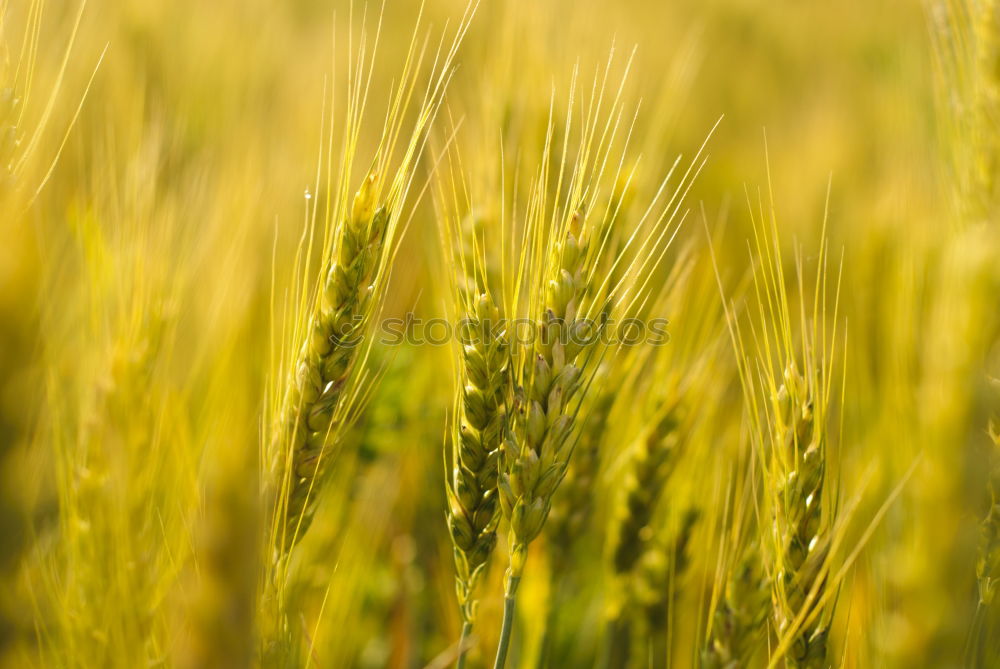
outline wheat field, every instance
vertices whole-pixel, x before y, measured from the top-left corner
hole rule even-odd
[[[999,668],[1000,661],[1000,4],[989,0],[758,2],[751,0],[422,0],[0,0],[0,667],[392,667]]]

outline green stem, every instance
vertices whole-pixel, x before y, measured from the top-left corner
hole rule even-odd
[[[510,578],[506,594],[504,600],[504,607],[501,633],[494,665],[494,669],[504,669],[509,647],[513,623],[515,609],[516,591],[521,577]]]
[[[466,620],[463,624],[458,647],[458,654],[456,666],[456,669],[464,669],[465,664],[468,638],[471,632],[472,627],[472,623]]]

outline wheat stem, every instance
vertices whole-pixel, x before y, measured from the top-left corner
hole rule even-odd
[[[456,669],[464,669],[466,662],[466,654],[467,650],[466,646],[472,629],[472,623],[468,621],[463,622],[463,623],[458,646],[458,654],[456,664]]]
[[[521,577],[508,574],[507,585],[505,592],[503,615],[500,638],[493,669],[505,669],[511,637],[516,606],[516,593]]]

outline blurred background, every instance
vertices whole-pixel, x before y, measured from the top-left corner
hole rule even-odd
[[[3,2],[6,91],[22,100],[9,129],[17,138],[0,201],[0,657],[3,666],[242,666],[253,665],[254,537],[264,514],[257,501],[262,420],[297,247],[321,165],[323,114],[341,114],[352,55],[381,25],[354,183],[359,183],[374,153],[388,100],[419,17],[431,60],[439,39],[455,30],[467,6],[460,0],[373,3],[243,0],[86,0]],[[441,316],[448,285],[431,196],[435,157],[450,140],[460,150],[474,199],[491,206],[501,172],[536,163],[550,109],[561,119],[574,67],[584,88],[614,53],[615,84],[635,48],[623,96],[637,113],[631,149],[638,192],[653,187],[680,154],[685,165],[721,118],[706,147],[708,160],[686,200],[690,213],[677,243],[693,255],[692,277],[668,312],[674,341],[708,332],[712,383],[692,384],[691,405],[707,407],[684,455],[687,478],[668,487],[650,532],[674,533],[691,504],[704,504],[669,629],[672,663],[692,667],[703,644],[715,571],[722,490],[741,464],[741,395],[701,219],[707,222],[725,291],[739,301],[752,265],[750,210],[771,191],[791,281],[795,248],[812,275],[825,220],[833,277],[842,272],[838,318],[845,338],[845,389],[834,422],[839,493],[845,513],[845,568],[832,636],[836,666],[959,667],[976,613],[977,531],[988,504],[988,368],[996,321],[995,235],[956,207],[949,96],[933,51],[943,14],[914,1],[848,0],[837,3],[734,0],[485,2],[481,3],[456,57],[453,79],[415,178],[412,211],[389,286],[385,315]],[[375,348],[371,356],[383,374],[340,457],[311,533],[298,550],[300,621],[317,667],[443,667],[459,629],[441,455],[454,391],[449,347]],[[629,449],[642,421],[628,411],[657,393],[646,385],[622,392],[610,413],[614,437],[595,489],[595,512],[574,558],[575,594],[560,604],[542,650],[551,553],[544,532],[522,598],[515,666],[591,666],[608,600],[607,538]],[[505,550],[499,550],[484,586],[473,665],[487,664],[499,627]],[[31,55],[30,81],[17,65]]]

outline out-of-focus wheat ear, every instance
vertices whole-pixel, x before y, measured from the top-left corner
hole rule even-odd
[[[21,216],[32,192],[37,193],[44,179],[26,171],[25,166],[34,155],[53,166],[59,155],[43,155],[35,150],[48,124],[49,113],[27,120],[24,113],[29,97],[46,90],[49,112],[55,105],[62,86],[65,68],[73,49],[82,16],[82,2],[71,31],[59,45],[59,37],[47,36],[47,43],[63,53],[63,67],[53,81],[33,81],[37,50],[29,47],[40,42],[43,0],[28,0],[11,13],[8,2],[0,2],[0,234],[5,240],[6,254],[0,254],[0,265],[11,268],[10,258],[20,254],[22,240],[31,238],[24,231],[32,229]],[[31,539],[25,520],[31,515],[15,484],[22,474],[12,463],[19,448],[30,439],[29,412],[20,412],[7,427],[4,437],[0,442],[0,536],[5,537],[0,542],[0,666],[8,662],[8,651],[33,634],[26,629],[21,602],[6,593],[15,591],[13,580]],[[28,355],[18,352],[16,342],[36,337],[36,332],[21,333],[19,329],[26,320],[20,312],[23,302],[0,299],[0,344],[8,355],[0,355],[0,395],[13,396],[22,377],[22,367],[29,364]],[[8,274],[4,280],[11,286],[18,285],[18,277]],[[27,283],[33,283],[37,277],[29,277]]]
[[[615,387],[609,378],[610,363],[602,363],[594,373],[591,397],[581,406],[580,434],[575,446],[572,460],[558,494],[554,500],[547,532],[553,571],[559,574],[570,567],[569,563],[574,545],[588,530],[587,524],[594,506],[598,475],[601,464],[601,454],[610,415],[616,398]]]
[[[712,616],[710,636],[705,648],[701,655],[701,666],[705,669],[741,669],[748,666],[755,652],[762,642],[770,601],[770,584],[764,572],[759,543],[753,542],[746,547],[739,562],[727,577],[725,595]]]
[[[680,438],[678,430],[682,420],[682,405],[676,400],[668,400],[663,406],[658,417],[639,440],[631,464],[631,468],[624,484],[622,499],[615,521],[612,563],[614,574],[624,576],[631,572],[642,555],[644,541],[643,532],[649,525],[666,482],[677,460]]]
[[[1000,53],[1000,6],[995,2],[956,1],[934,5],[932,36],[939,90],[939,117],[945,139],[942,145],[951,161],[947,187],[953,216],[966,236],[983,222],[991,251],[980,261],[973,254],[961,260],[965,272],[976,263],[982,263],[981,268],[974,271],[988,282],[991,300],[995,301],[998,289],[994,272],[999,237],[995,213],[1000,199],[1000,141],[998,135],[1000,104],[1000,72],[996,66]],[[988,422],[987,429],[993,443],[981,464],[988,468],[987,509],[979,523],[979,542],[975,569],[978,582],[978,600],[967,638],[965,663],[982,666],[1000,661],[1000,643],[987,648],[989,640],[1000,637],[1000,608],[995,601],[1000,575],[1000,483],[1000,422],[994,415]],[[1000,335],[995,324],[977,314],[973,327],[988,347],[1000,348]],[[999,380],[988,376],[994,408],[1000,403]],[[971,352],[981,346],[964,335],[962,344]],[[945,302],[951,302],[951,291],[942,287]],[[969,300],[973,292],[963,287],[964,300]],[[987,374],[997,374],[987,361]]]
[[[638,623],[634,631],[639,642],[635,647],[646,649],[645,655],[649,657],[651,666],[667,666],[670,646],[671,626],[674,621],[675,603],[682,594],[691,557],[689,551],[692,536],[701,513],[692,507],[682,514],[679,525],[670,536],[653,540],[644,552],[636,566],[630,598],[633,602]]]
[[[261,551],[260,530],[262,517],[256,485],[248,485],[256,476],[256,463],[236,449],[221,449],[207,455],[211,462],[207,475],[204,515],[196,533],[197,568],[191,589],[193,595],[184,612],[188,633],[176,654],[177,666],[190,668],[215,667],[230,669],[252,666],[257,647],[255,629],[256,588]]]
[[[641,607],[635,600],[637,572],[645,557],[649,568],[652,562],[667,559],[663,549],[656,546],[657,538],[650,525],[668,479],[677,462],[681,444],[680,426],[683,420],[683,406],[676,397],[668,395],[660,404],[652,422],[643,430],[634,447],[625,480],[619,493],[618,507],[612,522],[611,537],[611,568],[614,589],[607,605],[604,666],[618,666],[629,661],[633,644],[641,633],[632,623]]]
[[[992,416],[989,426],[989,433],[993,448],[990,454],[989,495],[989,509],[980,524],[980,532],[979,555],[976,568],[979,590],[979,608],[996,609],[997,592],[1000,588],[1000,418]],[[1000,398],[1000,380],[991,378],[990,382],[995,390],[994,396]]]

